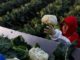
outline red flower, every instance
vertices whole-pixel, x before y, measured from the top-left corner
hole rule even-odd
[[[64,35],[65,36],[72,42],[75,40],[78,40],[78,47],[80,47],[80,41],[79,36],[77,32],[78,25],[77,18],[74,16],[69,16],[65,18],[63,23],[64,23],[68,26],[68,30],[67,31]]]

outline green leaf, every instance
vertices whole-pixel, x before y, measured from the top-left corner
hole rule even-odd
[[[8,51],[8,49],[12,47],[11,41],[6,37],[5,38],[1,37],[0,38],[0,52],[4,52]]]
[[[27,48],[30,49],[32,47],[30,45],[26,43],[22,36],[19,36],[13,39],[13,46],[20,47],[21,48],[25,48],[23,49]]]

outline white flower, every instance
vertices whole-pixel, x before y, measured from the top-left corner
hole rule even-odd
[[[15,57],[16,58],[6,59],[7,60],[19,60],[19,59]]]
[[[48,60],[49,55],[41,49],[39,48],[31,48],[33,49],[29,50],[29,55],[31,60]]]
[[[57,25],[58,24],[57,17],[54,15],[44,15],[41,20],[42,23],[50,24],[48,23],[53,24]]]

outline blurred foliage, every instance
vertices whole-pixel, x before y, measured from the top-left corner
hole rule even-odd
[[[15,38],[10,40],[11,39],[5,38],[7,37],[3,38],[5,37],[0,37],[0,53],[5,55],[6,58],[12,58],[16,57],[20,59],[20,60],[24,60],[28,59],[29,60],[28,51],[30,48],[31,50],[31,46],[26,43],[25,42],[23,38],[21,37],[23,36],[19,36]]]
[[[3,21],[1,22],[0,23],[0,25],[5,26],[10,28],[14,28],[14,26],[20,26],[21,27],[22,26],[30,20],[34,18],[34,17],[38,17],[39,16],[38,13],[40,10],[46,6],[54,1],[55,0],[48,0],[50,1],[46,0],[47,1],[43,0],[34,0],[34,3],[33,1],[33,0],[31,2],[27,4],[27,3],[23,5],[21,5],[20,9],[19,7],[15,9],[11,9],[13,10],[11,12],[7,11],[5,15],[0,17],[0,21]],[[5,8],[7,9],[6,6]],[[17,29],[17,28],[16,27],[16,29]]]
[[[23,4],[30,2],[30,0],[11,0],[4,3],[1,3],[0,6],[0,16],[5,15],[7,11],[10,12],[11,10],[21,6],[21,5],[25,5]]]
[[[21,29],[18,31],[25,31],[23,32],[27,33],[41,37],[46,38],[48,38],[46,34],[45,32],[44,34],[44,28],[47,28],[45,27],[49,25],[43,24],[41,24],[41,23],[38,19],[37,22],[35,18],[34,20],[33,20],[29,23],[26,25]],[[26,27],[27,27],[27,28],[26,29]]]
[[[75,47],[77,44],[77,40],[76,40],[70,45],[66,45],[62,43],[59,44],[56,49],[53,53],[53,56],[56,58],[53,60],[74,60],[74,56],[73,58],[72,54],[75,50],[76,48]]]
[[[80,35],[80,0],[73,0],[75,1],[71,0],[6,0],[6,2],[2,2],[0,5],[0,13],[1,11],[0,15],[1,13],[0,20],[0,25],[5,27],[18,30],[28,33],[35,35],[40,36],[39,34],[42,34],[42,37],[45,37],[43,36],[44,34],[41,30],[41,23],[40,21],[43,15],[48,14],[52,14],[57,16],[59,23],[61,23],[65,17],[73,15],[77,17],[78,19],[78,26],[79,24],[78,32]]]

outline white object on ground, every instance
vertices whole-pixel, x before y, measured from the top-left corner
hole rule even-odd
[[[29,52],[30,59],[33,60],[48,60],[49,56],[49,55],[40,48],[36,47],[38,48],[34,48],[34,46]]]
[[[19,60],[19,59],[15,57],[16,58],[6,59],[7,60]]]

